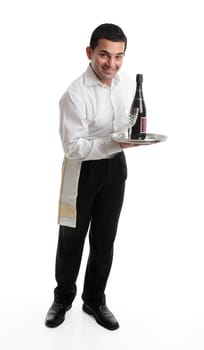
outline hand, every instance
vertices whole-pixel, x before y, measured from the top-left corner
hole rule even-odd
[[[133,147],[142,146],[139,144],[129,143],[121,142],[119,143],[121,148],[123,149]]]

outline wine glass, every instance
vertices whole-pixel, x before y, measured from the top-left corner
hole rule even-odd
[[[127,123],[128,129],[128,139],[131,139],[132,129],[132,128],[135,124],[138,117],[139,109],[139,107],[138,109],[137,107],[132,110],[130,111],[132,112],[128,111],[126,112],[125,117]]]

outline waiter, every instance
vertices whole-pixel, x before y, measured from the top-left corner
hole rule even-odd
[[[123,149],[132,145],[113,142],[110,134],[122,131],[127,127],[123,112],[130,108],[135,92],[135,83],[123,73],[119,73],[125,54],[127,43],[127,39],[121,28],[116,25],[107,23],[98,26],[91,35],[90,44],[85,50],[90,63],[86,71],[71,84],[60,100],[60,134],[65,155],[63,164],[59,211],[59,235],[56,259],[56,269],[55,273],[57,285],[54,291],[54,300],[47,314],[45,324],[49,327],[56,327],[64,321],[66,312],[70,309],[77,292],[76,283],[81,261],[86,234],[89,230],[89,237],[90,249],[85,276],[82,296],[83,302],[83,311],[93,316],[98,324],[110,330],[116,330],[119,326],[118,321],[106,305],[105,290],[112,263],[114,242],[123,201],[127,171],[126,162]]]

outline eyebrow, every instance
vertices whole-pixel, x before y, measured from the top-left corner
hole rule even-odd
[[[104,53],[108,55],[111,55],[111,53],[107,51],[102,49],[103,50],[99,50],[99,53]],[[125,54],[124,50],[123,52],[116,53],[115,56],[121,55],[125,55]]]

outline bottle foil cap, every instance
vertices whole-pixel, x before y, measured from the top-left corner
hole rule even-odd
[[[139,82],[143,82],[143,74],[137,74],[136,77],[136,81]]]

